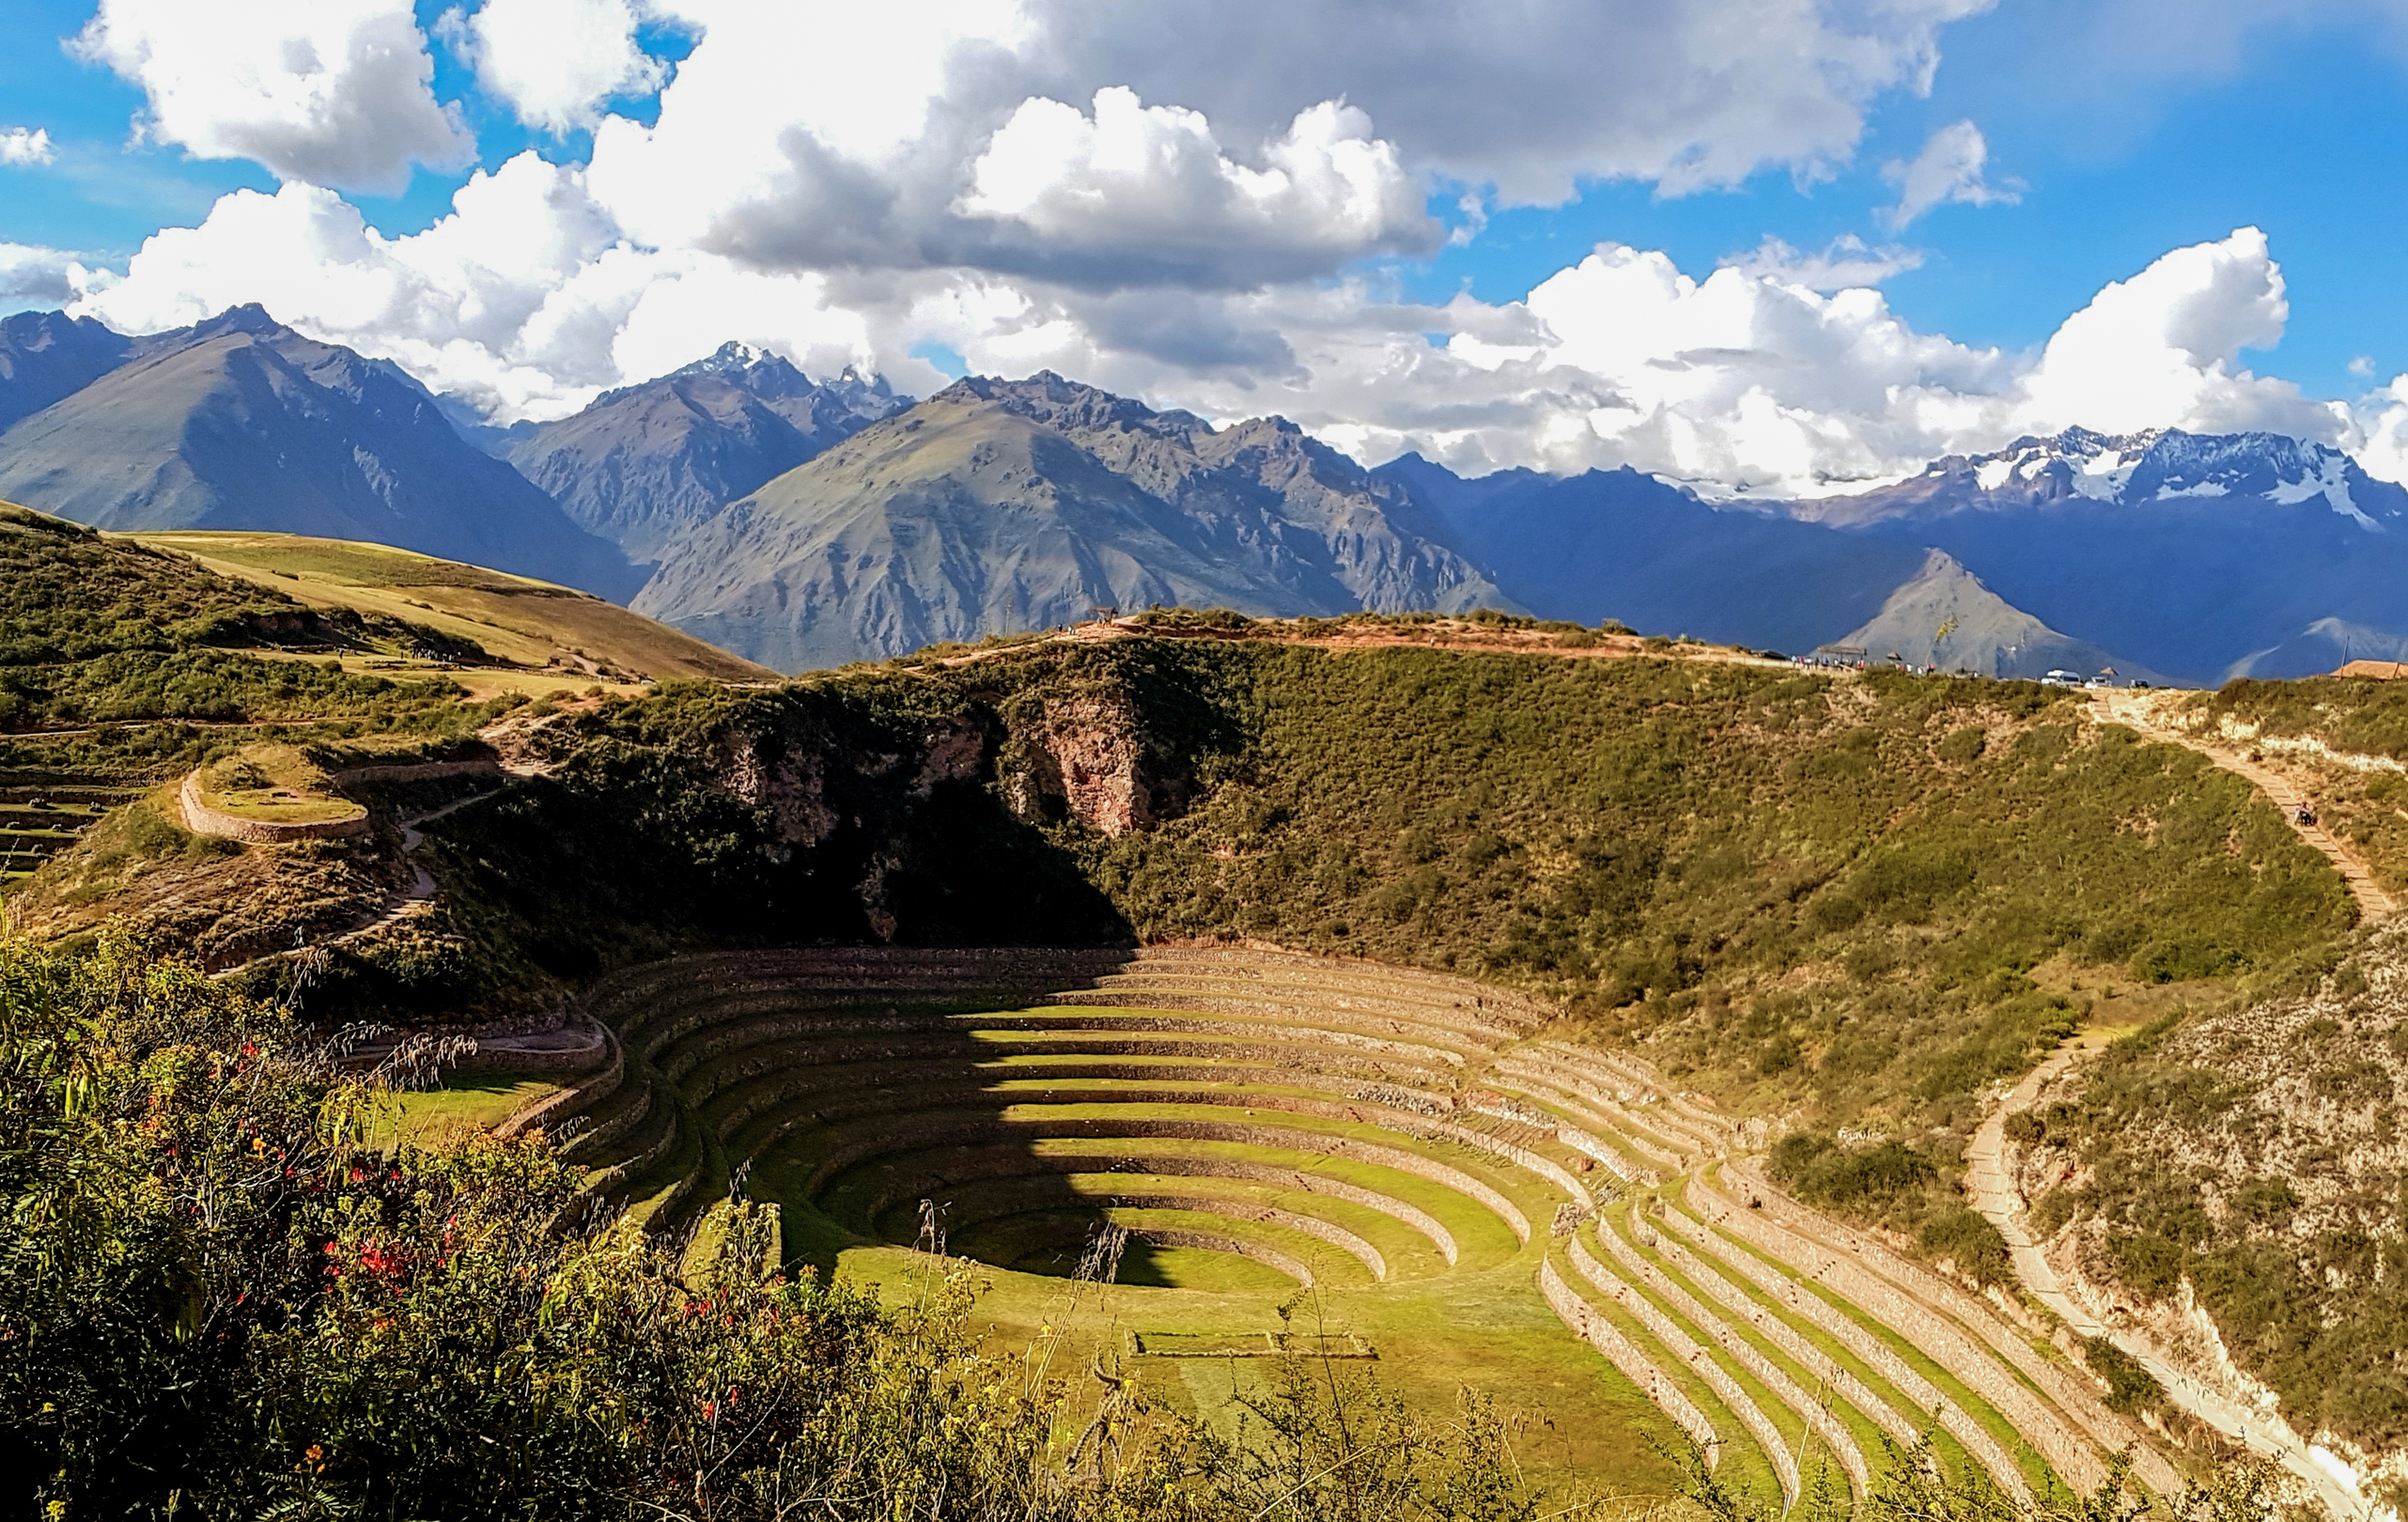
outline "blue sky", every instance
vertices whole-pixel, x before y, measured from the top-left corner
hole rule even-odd
[[[1412,300],[1439,303],[1459,291],[1501,310],[1603,241],[1659,252],[1695,279],[1774,239],[1810,253],[1846,237],[1907,256],[1879,288],[1913,333],[2028,357],[2106,284],[2134,276],[2165,255],[2252,225],[2264,230],[2291,303],[2278,346],[2235,362],[2294,383],[2307,399],[2354,400],[2408,366],[2408,282],[2400,279],[2408,209],[2408,157],[2394,148],[2408,90],[2398,37],[2361,7],[2335,3],[2314,23],[2282,20],[2294,8],[2199,1],[2218,20],[2188,29],[2133,0],[2116,23],[2100,19],[2114,6],[2006,0],[1985,12],[1934,25],[1939,60],[1928,95],[1904,86],[1870,91],[1856,149],[1824,178],[1802,177],[1777,153],[1736,186],[1670,194],[1646,173],[1578,174],[1577,197],[1554,208],[1496,206],[1468,241],[1399,257],[1375,251],[1271,278],[1289,303],[1366,275]],[[64,251],[116,271],[159,228],[195,226],[228,192],[275,193],[276,169],[241,157],[202,159],[171,143],[129,147],[129,127],[159,85],[70,58],[60,45],[93,17],[93,0],[17,0],[0,17],[0,125],[46,131],[51,162],[0,168],[0,241]],[[1173,349],[1114,350],[1109,303],[1068,283],[1025,287],[1031,312],[1050,303],[1086,335],[1064,351],[1104,381],[1204,406],[1296,384],[1267,370],[1233,379],[1226,360],[1171,368]],[[415,7],[433,68],[433,99],[457,109],[487,170],[529,148],[572,171],[594,150],[591,132],[541,132],[440,33],[441,4]],[[1897,231],[1882,216],[1900,197],[1883,166],[1913,159],[1934,132],[1970,121],[1988,144],[1987,183],[2012,191],[2012,204],[1942,204]],[[1009,334],[929,323],[924,292],[909,316],[870,314],[853,323],[860,358],[910,371],[914,356],[996,368],[1037,349],[1029,315]],[[398,195],[346,188],[343,202],[390,238],[420,233],[445,214],[469,171],[420,167]],[[1375,452],[1381,439],[1419,437],[1317,370],[1309,396],[1328,405],[1313,421]],[[612,377],[560,364],[544,370],[555,387],[502,379],[458,385],[496,409],[560,407]],[[1404,132],[1395,139],[1432,211],[1454,225],[1465,176]],[[1100,87],[1127,76],[1150,108],[1187,105],[1140,68],[1072,59],[1049,75]],[[681,60],[710,29],[644,12],[632,40],[654,57]],[[1292,320],[1229,317],[1235,297],[1208,291],[1198,325],[1260,319],[1277,334],[1251,349],[1232,338],[1228,353],[1300,354]],[[647,93],[595,106],[650,128],[664,100]],[[807,334],[757,334],[802,356],[845,324],[823,321]],[[1331,100],[1378,99],[1381,81],[1332,73]],[[1224,130],[1223,151],[1241,162],[1253,146],[1244,132]],[[614,364],[652,351],[620,330]],[[980,268],[1010,272],[1043,264],[1026,252]],[[1366,131],[1385,140],[1397,114],[1375,109]],[[1239,118],[1223,101],[1202,101],[1216,125]],[[411,334],[394,334],[390,351],[413,365]],[[531,363],[493,346],[499,372]],[[800,253],[783,274],[830,266]],[[629,0],[554,0],[627,11]],[[225,287],[201,282],[186,303]],[[1038,210],[1014,213],[1044,233]]]
[[[2266,230],[2289,286],[2292,318],[2271,366],[2321,396],[2349,396],[2365,388],[2347,366],[2364,355],[2387,378],[2408,363],[2408,69],[2343,25],[2285,28],[2256,39],[2245,67],[2225,75],[2051,88],[2032,77],[2057,63],[2043,8],[2010,4],[1950,28],[1931,98],[1891,97],[1873,115],[1857,163],[1832,182],[1801,187],[1779,170],[1761,172],[1739,190],[1665,197],[1644,183],[1598,184],[1563,210],[1506,212],[1491,220],[1482,239],[1410,271],[1417,290],[1439,296],[1465,286],[1485,300],[1510,300],[1602,239],[1664,250],[1695,275],[1774,235],[1797,247],[1820,249],[1843,234],[1919,248],[1925,262],[1883,285],[1893,304],[1919,328],[1981,346],[2034,346],[2105,282],[2132,275],[2166,251],[2253,224]],[[2018,205],[1940,207],[1894,239],[1876,220],[1897,193],[1877,175],[1881,163],[1910,158],[1934,128],[1970,116],[1988,137],[1993,173],[2025,182]]]

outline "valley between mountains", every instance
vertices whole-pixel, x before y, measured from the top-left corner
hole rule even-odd
[[[1223,607],[1252,618],[1488,610],[1800,654],[1826,645],[1943,671],[2035,678],[2056,669],[2167,685],[2305,676],[2408,652],[2408,498],[2333,448],[2271,434],[2064,433],[1932,462],[1918,475],[1793,502],[1699,489],[1623,469],[1557,477],[1515,469],[1468,477],[1414,455],[1366,466],[1275,416],[1209,421],[1042,374],[1010,381],[970,376],[917,402],[855,373],[815,381],[783,357],[732,343],[664,377],[605,393],[570,417],[498,425],[381,362],[303,337],[253,305],[173,332],[131,337],[59,313],[20,313],[0,322],[0,497],[112,531],[280,532],[387,545],[602,595],[782,674],[892,658],[935,644],[1067,628],[1102,608]]]
[[[12,1063],[69,1049],[98,1106],[25,1110],[71,1143],[27,1155],[27,1189],[248,1168],[241,1209],[197,1236],[171,1231],[184,1185],[88,1193],[122,1255],[59,1259],[81,1287],[40,1328],[39,1358],[118,1348],[47,1451],[71,1468],[112,1423],[165,1423],[175,1464],[250,1475],[276,1432],[341,1426],[328,1473],[386,1474],[407,1435],[454,1406],[351,1422],[376,1359],[441,1370],[494,1316],[522,1318],[488,1368],[599,1430],[640,1393],[707,1304],[760,1304],[753,1328],[895,1315],[981,1369],[1062,1369],[1025,1428],[1049,1444],[1117,1421],[1166,1454],[1295,1400],[1299,1369],[1448,1433],[1450,1474],[1507,1461],[1530,1482],[1846,1514],[1910,1472],[2013,1508],[2119,1485],[2163,1500],[2262,1453],[2274,1491],[2352,1516],[2392,1502],[2408,1437],[2398,1296],[2408,1250],[2396,930],[2382,912],[2408,884],[2394,794],[2408,743],[2390,686],[2343,678],[2107,695],[1988,676],[1803,667],[1752,650],[1481,609],[1267,617],[1169,608],[785,679],[600,598],[419,553],[236,530],[109,535],[18,507],[0,514],[0,748]],[[900,479],[921,443],[1007,485],[1065,433],[1119,440],[1112,477],[1188,498],[1302,587],[1480,575],[1346,518],[1363,499],[1415,509],[1282,428],[1210,430],[1050,382],[897,412],[815,456],[823,474]],[[175,1271],[219,1339],[152,1343],[124,1287]],[[777,1399],[770,1368],[827,1367],[791,1349],[679,1402]],[[263,1290],[253,1266],[299,1242],[314,1266]],[[194,1390],[235,1416],[197,1425],[156,1414]],[[1969,616],[1923,550],[1927,606]],[[545,1310],[660,1295],[658,1314]],[[1341,520],[1353,559],[1313,558]]]

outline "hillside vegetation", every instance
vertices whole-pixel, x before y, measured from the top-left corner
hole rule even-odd
[[[2354,942],[2319,980],[2283,998],[2146,1024],[2009,1131],[2037,1220],[2089,1276],[2155,1318],[2178,1318],[2185,1288],[2213,1316],[2235,1364],[2276,1390],[2293,1424],[2380,1451],[2408,1440],[2408,1156],[2398,1124],[2408,1100],[2408,1028],[2400,1021],[2402,953],[2396,928]],[[2408,685],[2322,677],[2293,682],[2238,681],[2186,701],[2172,716],[2280,773],[2312,800],[2324,826],[2356,850],[2394,892],[2408,884],[2408,829],[2398,809],[2408,798]]]
[[[681,944],[888,940],[908,944],[1079,944],[1232,937],[1467,972],[1560,999],[1597,1035],[1639,1042],[1731,1105],[1919,1138],[1965,1133],[1989,1083],[2026,1069],[2078,1023],[2091,1000],[2050,970],[2121,986],[2183,986],[2204,1000],[2309,959],[2354,917],[2339,881],[2244,784],[2184,751],[2084,727],[2074,703],[2035,686],[1893,676],[1847,682],[1770,666],[1636,659],[1578,660],[1385,647],[1334,652],[1269,644],[1136,641],[1100,647],[1030,646],[964,664],[822,677],[760,695],[691,688],[562,716],[539,733],[555,776],[458,817],[455,924],[527,989]]]
[[[217,576],[181,557],[102,537],[91,530],[0,503],[0,733],[143,720],[306,719],[371,714],[401,715],[441,702],[455,691],[446,682],[398,683],[347,676],[319,662],[258,660],[254,652],[273,644],[334,653],[441,639],[396,619],[311,609],[282,594]]]
[[[734,681],[771,680],[774,674],[603,599],[558,585],[374,544],[276,534],[192,531],[132,536],[137,543],[179,552],[225,576],[266,587],[305,606],[403,622],[432,630],[467,656],[462,664],[487,664],[474,652],[551,674],[602,676],[621,680],[698,677]]]

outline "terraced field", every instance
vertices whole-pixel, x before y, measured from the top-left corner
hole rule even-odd
[[[1202,1410],[1227,1400],[1243,1352],[1339,1345],[1436,1401],[1466,1380],[1532,1414],[1565,1465],[1645,1469],[1650,1441],[1693,1437],[1731,1477],[1786,1502],[1819,1484],[1861,1496],[1885,1450],[1929,1435],[1937,1462],[2024,1495],[2099,1483],[2109,1452],[2137,1445],[2139,1478],[2161,1490],[2180,1478],[2066,1359],[1981,1300],[1774,1191],[1748,1155],[1754,1136],[1629,1058],[1563,1039],[1552,1010],[1518,996],[1445,976],[1280,954],[1226,951],[942,952],[827,950],[700,956],[647,965],[607,981],[590,999],[614,1045],[602,1072],[515,1115],[512,1127],[547,1126],[596,1171],[578,1212],[631,1212],[661,1235],[693,1231],[735,1189],[780,1204],[788,1257],[901,1281],[931,1242],[992,1267],[983,1310],[1002,1336],[1054,1336],[1074,1269],[1108,1224],[1128,1234],[1110,1322],[1084,1330],[1154,1366]]]
[[[0,884],[28,877],[46,860],[63,850],[109,810],[141,795],[144,785],[127,785],[123,778],[53,771],[0,771]]]

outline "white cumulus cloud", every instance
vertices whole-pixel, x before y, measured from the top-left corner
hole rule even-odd
[[[1650,179],[1673,192],[1734,183],[1769,165],[1816,179],[1853,157],[1870,102],[1888,90],[1927,88],[1947,23],[1988,8],[1992,0],[1895,0],[1834,5],[1814,0],[1517,0],[1508,7],[1463,0],[1157,0],[1145,6],[1095,6],[1088,0],[1025,0],[1035,36],[1024,54],[1031,92],[1078,100],[1097,84],[1126,84],[1150,100],[1174,101],[1203,111],[1232,139],[1268,135],[1312,102],[1338,97],[1365,111],[1414,164],[1471,184],[1495,184],[1506,204],[1562,203],[1585,178]]]
[[[1010,222],[1041,239],[1049,252],[1106,256],[1128,273],[1151,265],[1194,278],[1220,275],[1254,280],[1310,274],[1368,254],[1435,247],[1440,235],[1415,179],[1402,169],[1394,147],[1375,137],[1364,113],[1328,101],[1305,110],[1263,151],[1260,168],[1229,158],[1204,115],[1184,109],[1144,105],[1131,90],[1114,87],[1096,92],[1092,116],[1042,97],[1023,101],[971,166],[971,187],[957,208],[969,216]]]
[[[0,241],[0,311],[31,307],[60,307],[77,299],[95,285],[97,279],[74,255],[48,247]]]
[[[1966,119],[1934,131],[1912,162],[1893,162],[1884,166],[1884,179],[1901,188],[1901,201],[1884,215],[1891,228],[1901,230],[1941,204],[1994,205],[2016,203],[2021,195],[2013,186],[1994,186],[1985,181],[1988,149],[1985,138],[1974,123]]]
[[[51,163],[54,156],[54,150],[47,129],[0,128],[0,165],[23,166]]]
[[[732,335],[817,357],[827,370],[874,360],[857,314],[830,311],[818,277],[763,276],[710,256],[634,250],[590,198],[581,174],[524,152],[491,173],[479,172],[455,195],[453,211],[420,234],[388,239],[334,193],[296,181],[271,195],[243,190],[222,198],[199,228],[163,230],[145,242],[121,280],[86,294],[74,310],[123,331],[145,332],[188,324],[232,305],[256,301],[303,332],[398,363],[435,389],[463,394],[502,417],[571,412],[605,386],[675,367]]]
[[[438,104],[431,90],[432,61],[408,0],[101,0],[98,13],[70,44],[76,56],[108,68],[144,91],[148,104],[136,128],[149,139],[181,147],[201,158],[250,158],[287,180],[390,194],[404,188],[412,163],[455,169],[473,161],[474,146],[456,109]]]
[[[406,8],[337,0],[311,8],[250,0],[260,24],[160,61],[183,12],[154,0],[108,0],[78,45],[145,85],[153,134],[204,151],[253,151],[287,179],[279,193],[227,194],[198,225],[157,233],[116,277],[26,255],[23,279],[123,330],[156,331],[254,300],[302,330],[387,358],[507,419],[554,416],[738,338],[782,350],[818,374],[856,364],[924,391],[941,380],[916,353],[942,345],[986,374],[1046,368],[1215,417],[1282,412],[1372,461],[1413,448],[1465,470],[1631,465],[1748,495],[1828,492],[1912,472],[1933,457],[2062,427],[2269,427],[2344,440],[2408,439],[2408,381],[2347,414],[2249,370],[2242,355],[2277,341],[2287,316],[2280,271],[2257,229],[2174,252],[2102,291],[2038,349],[2009,353],[1916,330],[1876,288],[1922,256],[1845,236],[1815,251],[1773,240],[1695,276],[1662,253],[1608,243],[1512,301],[1408,301],[1365,258],[1437,247],[1432,196],[1463,197],[1468,220],[1594,175],[1640,175],[1676,191],[1779,163],[1809,177],[1851,152],[1871,94],[1925,79],[1940,25],[1980,1],[1530,0],[1502,12],[1453,0],[1286,0],[1069,8],[1058,0],[895,0],[877,9],[814,0],[491,0],[450,24],[492,89],[536,125],[580,122],[656,76],[629,41],[637,14],[688,28],[697,39],[646,122],[603,114],[584,165],[527,152],[469,179],[442,220],[408,237],[379,233],[295,148],[394,175],[451,148],[457,126],[428,91],[425,43]],[[1937,204],[1997,198],[1978,129],[1960,122],[1896,173],[1902,224]],[[320,73],[370,70],[421,137],[362,135],[310,114]],[[544,16],[595,19],[590,54],[544,59],[505,29]]]
[[[2035,429],[2078,424],[2109,432],[2172,425],[2211,431],[2256,427],[2329,438],[2336,427],[2331,408],[2304,400],[2292,383],[2254,375],[2240,363],[2243,349],[2270,348],[2280,339],[2289,313],[2283,278],[2260,229],[2244,226],[2223,240],[2172,251],[2129,280],[2110,284],[2055,333],[2024,386],[2023,419]]]
[[[647,95],[659,89],[666,75],[665,66],[645,54],[635,41],[639,16],[629,0],[488,0],[472,14],[457,8],[444,13],[438,29],[468,59],[485,89],[508,103],[522,123],[556,135],[598,125],[603,105],[615,98]]]

